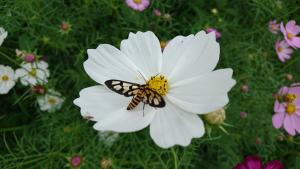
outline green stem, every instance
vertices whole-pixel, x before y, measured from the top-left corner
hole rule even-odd
[[[19,66],[19,63],[17,62],[9,56],[3,52],[1,51],[0,50],[0,54],[6,58],[6,59],[15,64]]]
[[[171,150],[174,160],[174,169],[178,169],[178,158],[174,147],[172,147]]]

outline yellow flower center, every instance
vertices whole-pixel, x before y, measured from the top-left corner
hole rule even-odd
[[[292,33],[288,33],[287,35],[288,39],[292,39],[294,36]]]
[[[29,71],[29,75],[34,76],[32,77],[36,77],[37,71],[37,69],[36,68],[32,68],[32,69],[33,70]]]
[[[143,1],[141,0],[133,0],[134,3],[139,4]]]
[[[56,102],[56,100],[54,98],[50,98],[49,100],[48,98],[48,102],[50,105],[54,105]]]
[[[149,81],[146,83],[147,87],[151,89],[156,92],[162,96],[166,95],[167,92],[169,88],[169,85],[167,80],[164,76],[160,75],[159,76],[155,76],[151,77]]]
[[[295,113],[296,111],[296,106],[294,104],[290,103],[288,103],[286,107],[286,110],[287,114],[291,115]]]
[[[278,52],[282,52],[283,48],[282,47],[278,47]]]
[[[287,102],[292,102],[296,99],[296,95],[291,93],[287,93],[289,94],[285,95],[284,100]]]
[[[275,25],[273,23],[271,26],[272,31],[273,30],[275,29]]]
[[[2,81],[8,81],[9,79],[10,78],[6,75],[3,75],[2,77]]]

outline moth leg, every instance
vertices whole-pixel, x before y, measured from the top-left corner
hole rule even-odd
[[[144,113],[145,103],[143,103],[143,116],[144,118]]]

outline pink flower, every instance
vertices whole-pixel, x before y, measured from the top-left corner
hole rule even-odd
[[[71,156],[70,162],[71,166],[77,168],[75,167],[79,167],[82,163],[83,161],[81,156],[80,155],[76,155],[72,157]]]
[[[288,133],[289,134],[293,136],[297,134],[295,132],[300,133],[300,86],[295,85],[289,88],[287,87],[282,87],[279,91],[277,98],[274,105],[274,111],[275,113],[272,118],[272,122],[274,127],[278,129],[279,128],[283,127]]]
[[[154,13],[155,16],[161,16],[161,11],[158,9],[154,9],[153,13]]]
[[[273,34],[277,34],[280,29],[280,24],[276,22],[278,21],[274,20],[272,21],[270,21],[268,25],[269,31],[273,33]]]
[[[248,116],[246,112],[240,112],[240,118],[243,119],[247,118],[247,116]]]
[[[217,29],[211,28],[207,28],[206,31],[207,33],[214,32],[217,40],[218,39],[221,37],[221,33],[216,30]]]
[[[46,90],[44,86],[40,85],[35,85],[37,86],[33,86],[32,89],[31,89],[33,93],[40,94],[45,94]]]
[[[246,157],[243,163],[240,163],[236,165],[233,169],[283,169],[283,166],[280,161],[276,160],[268,162],[264,167],[261,158],[257,156],[249,156],[247,157]]]
[[[35,55],[33,54],[26,54],[23,59],[25,59],[23,60],[29,63],[33,63],[35,60]]]
[[[263,164],[262,163],[261,159],[257,156],[250,156],[246,157],[243,163],[237,164],[238,165],[233,168],[235,169],[262,169]]]
[[[150,0],[126,0],[127,5],[133,9],[141,12],[142,11],[143,11],[149,6],[150,2]]]
[[[297,35],[300,31],[300,26],[296,25],[296,22],[293,20],[292,20],[288,22],[284,28],[284,26],[282,22],[280,26],[281,31],[283,34],[285,39],[289,45],[295,48],[300,48],[300,37],[297,37]]]
[[[288,43],[284,40],[280,41],[278,40],[275,45],[275,49],[279,59],[280,59],[281,62],[285,62],[287,60],[291,58],[291,53],[292,55],[293,51],[289,46]]]
[[[284,169],[284,168],[281,162],[277,160],[274,160],[269,162],[265,165],[265,167],[263,168],[268,169]]]

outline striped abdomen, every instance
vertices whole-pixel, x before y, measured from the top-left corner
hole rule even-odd
[[[137,93],[132,99],[127,108],[127,110],[131,110],[135,108],[142,100],[143,102],[144,95],[145,97],[145,93],[144,89],[139,89],[139,91]]]

